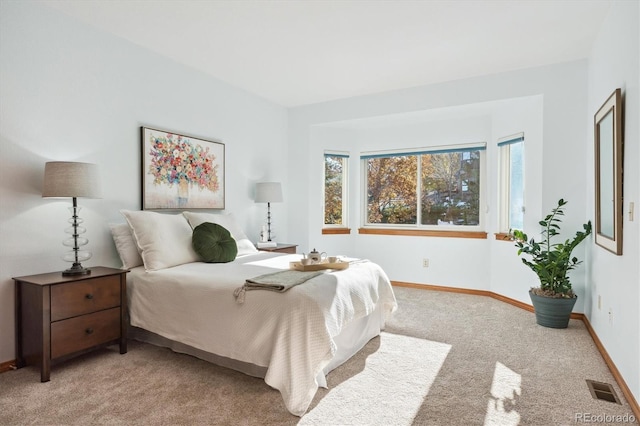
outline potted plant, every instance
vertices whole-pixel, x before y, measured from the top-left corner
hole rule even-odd
[[[563,208],[568,202],[560,198],[557,205],[539,224],[543,227],[540,241],[536,242],[534,238],[529,239],[523,231],[513,229],[510,233],[518,248],[518,256],[525,253],[529,258],[522,257],[522,262],[537,274],[540,281],[540,287],[531,288],[529,292],[536,316],[536,320],[539,325],[555,328],[567,328],[572,310],[577,299],[567,273],[583,262],[571,256],[572,251],[591,233],[592,227],[590,221],[583,225],[583,231],[577,231],[573,239],[568,239],[563,242],[552,242],[552,239],[560,234],[561,217],[565,215]]]

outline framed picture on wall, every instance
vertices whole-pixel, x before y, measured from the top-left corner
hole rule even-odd
[[[623,197],[623,152],[622,119],[623,110],[621,89],[617,88],[596,113],[594,119],[595,165],[595,201],[596,205],[595,228],[595,243],[617,255],[622,255]]]
[[[142,147],[142,210],[169,209],[225,209],[225,147],[223,143],[194,137],[163,130],[141,127]]]

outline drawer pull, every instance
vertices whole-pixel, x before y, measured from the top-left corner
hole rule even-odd
[[[93,295],[90,293],[88,294],[86,294],[85,298],[89,300],[93,299]]]
[[[86,334],[89,335],[93,333],[94,332],[93,328],[87,328],[85,331]]]

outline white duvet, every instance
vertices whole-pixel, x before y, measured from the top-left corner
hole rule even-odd
[[[286,255],[262,252],[257,254],[239,257],[235,261],[224,264],[190,263],[149,273],[141,267],[132,269],[128,277],[130,321],[132,325],[205,351],[267,368],[264,382],[281,392],[287,409],[293,414],[303,416],[318,388],[316,377],[330,361],[336,352],[336,345],[333,339],[347,325],[372,313],[377,307],[381,308],[385,321],[397,306],[388,277],[378,265],[371,262],[352,263],[347,270],[326,272],[283,293],[261,290],[248,291],[243,304],[237,304],[232,292],[250,278],[289,267],[289,261],[300,260],[300,255]]]

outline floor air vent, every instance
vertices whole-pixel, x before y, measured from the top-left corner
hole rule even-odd
[[[621,404],[619,399],[613,388],[610,384],[599,382],[591,380],[586,380],[589,389],[593,398],[610,402]]]

